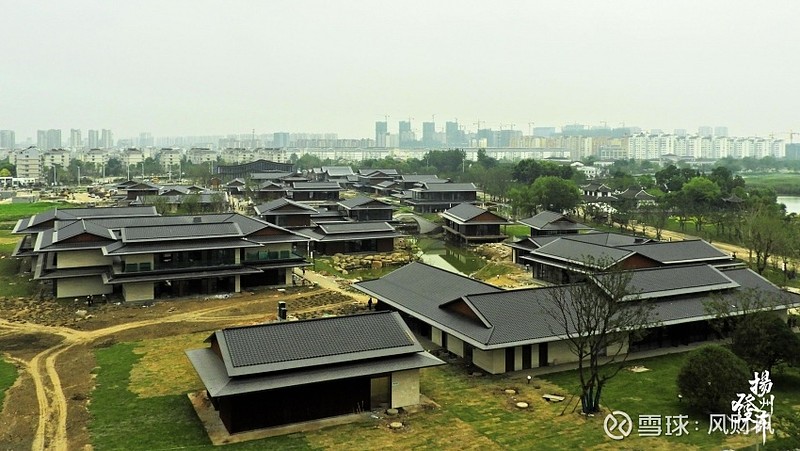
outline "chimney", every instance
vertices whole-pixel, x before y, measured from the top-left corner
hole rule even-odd
[[[193,218],[193,223],[200,223],[202,222],[202,218],[198,216]]]
[[[282,301],[278,301],[278,313],[277,311],[278,320],[282,321],[287,319],[287,313],[286,302]]]

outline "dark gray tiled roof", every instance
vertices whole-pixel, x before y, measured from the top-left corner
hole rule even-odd
[[[427,181],[422,182],[422,187],[412,188],[412,191],[439,192],[450,192],[454,191],[463,192],[468,192],[477,191],[476,186],[472,183],[435,183],[425,180]]]
[[[364,176],[368,176],[372,175],[376,173],[381,173],[387,175],[398,175],[398,171],[395,169],[360,169],[357,174]]]
[[[226,239],[211,239],[182,241],[184,240],[148,242],[148,241],[132,243],[114,242],[103,247],[103,253],[106,255],[121,255],[144,254],[164,252],[176,252],[197,250],[253,248],[262,247],[259,243],[239,238],[230,238]]]
[[[543,256],[549,259],[558,260],[573,264],[578,264],[584,266],[599,266],[608,267],[632,255],[633,251],[571,240],[562,237],[561,239],[554,240],[533,251],[531,256]]]
[[[470,203],[464,202],[453,207],[443,212],[443,216],[451,219],[457,222],[464,223],[480,215],[488,212],[497,217],[497,221],[483,221],[480,223],[497,223],[501,224],[508,223],[508,221],[496,214],[482,208],[477,207]]]
[[[651,239],[615,233],[590,232],[590,233],[542,237],[534,237],[537,243],[546,244],[545,237],[551,241],[556,238],[560,238],[612,247],[622,247],[639,243],[649,242]]]
[[[446,330],[466,331],[480,341],[488,340],[491,334],[491,330],[473,321],[451,313],[440,308],[440,304],[469,294],[480,293],[500,293],[501,289],[488,284],[418,262],[412,262],[378,279],[358,282],[352,285],[357,289],[388,303],[399,310],[409,314],[414,313],[430,319]]]
[[[343,222],[341,223],[332,223],[320,224],[319,227],[324,233],[328,235],[332,234],[349,233],[378,232],[393,232],[396,230],[391,225],[385,222]]]
[[[65,220],[125,217],[152,217],[159,216],[154,206],[134,206],[132,207],[105,207],[83,208],[72,208],[64,209],[56,208],[34,215],[29,218],[18,221],[14,229],[14,233],[23,233],[28,229],[34,228],[36,226],[54,219]]]
[[[283,179],[292,175],[292,172],[277,171],[273,171],[269,172],[265,172],[251,173],[249,177],[253,180],[278,180]]]
[[[53,237],[55,242],[63,241],[76,236],[86,233],[108,240],[115,240],[116,238],[114,234],[108,229],[100,226],[91,221],[83,220],[76,220],[74,221],[57,221]]]
[[[396,312],[378,313],[322,318],[301,321],[279,322],[259,325],[225,329],[215,334],[223,354],[229,376],[235,376],[348,362],[400,354],[415,353],[423,350]]]
[[[341,189],[338,183],[334,182],[295,182],[290,190],[293,191],[340,191]]]
[[[294,214],[310,214],[317,213],[317,210],[307,205],[284,198],[273,200],[255,207],[255,212],[259,215],[263,215],[271,213],[283,207],[290,206],[302,211],[297,212]]]
[[[157,226],[127,227],[121,230],[122,243],[146,242],[153,241],[190,240],[198,240],[215,238],[236,237],[241,237],[243,234],[239,226],[234,223],[194,223],[190,224],[186,224],[166,226]]]
[[[366,361],[359,361],[335,365],[329,365],[301,370],[266,374],[242,378],[229,378],[224,364],[210,348],[185,351],[188,357],[195,368],[211,397],[220,397],[271,390],[281,388],[322,382],[390,373],[400,371],[442,365],[446,363],[426,352],[422,352]]]
[[[670,264],[696,262],[718,260],[732,260],[731,256],[719,250],[704,240],[683,240],[685,241],[656,242],[630,246],[624,246],[624,249],[630,250],[664,264]]]
[[[338,176],[353,175],[354,173],[351,167],[347,166],[322,166],[321,170],[331,176]]]
[[[624,199],[649,200],[655,200],[655,196],[651,195],[641,188],[630,188],[622,192],[614,194],[616,197]]]
[[[288,187],[284,185],[270,181],[263,183],[259,185],[259,191],[268,191],[272,192],[279,191],[287,191]]]
[[[347,209],[360,209],[359,207],[365,208],[382,209],[392,208],[392,206],[386,203],[379,200],[364,196],[357,197],[341,201],[337,203]],[[376,205],[369,206],[370,203],[378,204]]]
[[[590,230],[591,227],[578,223],[559,213],[548,211],[542,211],[532,217],[520,220],[521,224],[527,225],[535,229],[547,231],[549,230],[558,231]]]
[[[430,182],[435,179],[439,179],[438,175],[432,174],[426,174],[418,175],[403,175],[400,177],[402,181],[409,182],[422,182],[426,181]],[[446,182],[446,180],[442,179],[441,180]]]
[[[739,284],[734,282],[721,271],[709,265],[691,265],[689,266],[677,266],[642,269],[629,272],[628,289],[631,295],[627,296],[628,299],[645,299],[707,292],[739,287]],[[612,283],[619,282],[618,276],[606,274],[594,275],[602,286],[607,279]]]
[[[509,344],[532,343],[555,340],[565,332],[558,328],[550,312],[556,312],[554,305],[554,295],[556,290],[566,290],[561,294],[568,297],[570,293],[566,286],[504,291],[464,296],[463,302],[490,324],[488,335],[479,329],[474,321],[466,327],[456,329],[454,319],[460,314],[447,312],[451,319],[448,324],[463,336],[468,337],[487,348],[508,346]],[[742,289],[732,288],[718,288],[712,291],[688,293],[681,295],[673,294],[636,302],[647,302],[653,305],[652,317],[654,323],[670,324],[694,321],[710,317],[705,305],[711,296],[721,296],[735,306]],[[800,297],[782,291],[747,268],[723,272],[729,281],[729,285],[754,289],[766,296],[777,295],[784,306],[797,303]],[[664,272],[675,268],[659,268]]]

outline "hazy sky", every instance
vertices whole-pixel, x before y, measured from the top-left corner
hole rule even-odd
[[[508,123],[527,133],[529,126],[560,126],[567,123],[634,125],[649,128],[696,130],[699,125],[727,125],[733,135],[781,133],[800,129],[800,3],[796,1],[527,1],[521,2],[411,1],[171,1],[32,1],[0,0],[0,129],[15,129],[20,142],[40,129],[61,128],[68,139],[68,128],[112,128],[117,139],[148,131],[157,136],[289,131],[294,132],[337,132],[342,137],[374,137],[374,122],[389,115],[390,131],[397,133],[397,120],[411,117],[417,130],[435,114],[438,129],[454,118],[471,130],[479,119],[495,130]]]

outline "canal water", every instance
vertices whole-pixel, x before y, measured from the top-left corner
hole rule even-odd
[[[482,268],[486,264],[485,260],[476,254],[465,249],[445,242],[439,239],[421,237],[417,239],[417,244],[421,251],[420,260],[424,263],[452,272],[468,276]]]
[[[800,214],[800,196],[777,196],[777,202],[785,204],[787,213],[796,213]]]

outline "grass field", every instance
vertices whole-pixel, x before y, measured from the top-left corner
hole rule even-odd
[[[2,408],[5,395],[6,391],[13,385],[17,377],[17,370],[15,366],[11,363],[4,360],[0,359],[0,408]]]
[[[26,217],[57,207],[66,206],[70,204],[51,202],[37,202],[35,203],[9,204],[4,204],[0,205],[0,222],[13,221]]]
[[[332,427],[319,431],[272,438],[234,445],[226,445],[223,449],[476,449],[619,449],[621,444],[608,439],[603,432],[603,414],[588,418],[573,412],[570,394],[577,393],[577,376],[574,371],[550,375],[529,385],[524,382],[524,371],[508,376],[470,377],[457,364],[423,370],[420,391],[441,406],[404,417],[406,427],[401,431],[390,431],[378,421]],[[97,350],[97,386],[89,406],[92,416],[90,428],[94,449],[213,449],[185,394],[202,388],[183,352],[187,348],[203,347],[204,333],[188,336],[121,344]],[[730,437],[717,433],[709,435],[707,420],[678,402],[675,379],[685,354],[676,354],[635,362],[651,370],[642,374],[623,370],[604,391],[603,403],[607,408],[625,410],[635,421],[638,415],[688,415],[691,422],[688,435],[681,437],[638,437],[636,431],[622,443],[626,449],[704,449],[739,448],[755,442],[753,437]],[[773,376],[776,415],[783,415],[800,407],[800,372],[791,369]],[[540,398],[543,393],[558,393],[567,395],[567,402],[550,404]],[[529,402],[531,409],[519,410],[513,405],[518,400]],[[502,391],[513,387],[518,393],[512,396]],[[184,385],[172,383],[169,379],[182,380]]]
[[[507,235],[511,237],[525,237],[530,235],[530,227],[519,224],[514,224],[508,225],[503,226],[503,232]]]
[[[744,177],[747,188],[771,188],[779,195],[800,195],[800,174],[794,174],[780,173],[778,174],[768,174],[748,175]]]
[[[10,257],[21,237],[16,235],[11,235],[9,228],[0,228],[0,296],[19,297],[27,297],[33,295],[37,286],[37,282],[30,280],[34,276],[30,273],[19,274],[20,260]]]

